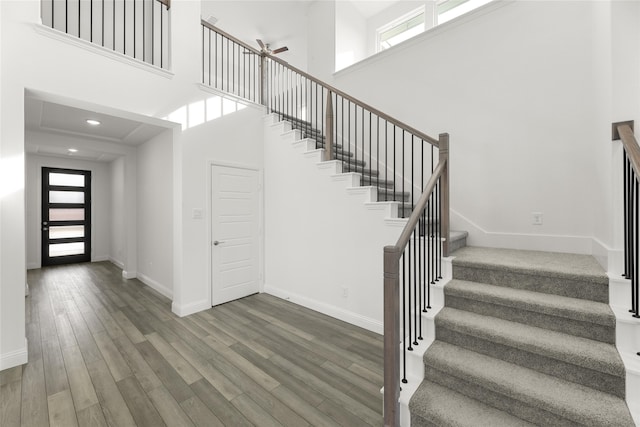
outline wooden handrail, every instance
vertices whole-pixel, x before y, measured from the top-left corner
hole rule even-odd
[[[395,246],[399,248],[404,249],[410,240],[414,229],[415,229],[425,208],[433,190],[438,180],[446,169],[447,161],[439,162],[426,185],[422,194],[416,205]]]
[[[245,43],[205,21],[201,19],[201,24],[206,27],[221,34],[257,54],[266,57],[279,64],[293,71],[311,81],[323,87],[329,91],[336,94],[387,121],[392,124],[401,128],[438,148],[439,141],[412,127],[361,101],[330,85],[276,57],[265,52],[259,51]]]
[[[640,177],[640,147],[634,135],[633,129],[627,121],[616,126],[616,128],[624,149],[627,154],[635,174]]]
[[[259,50],[240,40],[226,32],[214,26],[206,21],[201,19],[201,25],[224,36],[225,37],[240,45],[244,48],[259,56],[265,55]]]

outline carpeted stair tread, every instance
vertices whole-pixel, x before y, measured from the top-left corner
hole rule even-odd
[[[454,279],[449,282],[445,289],[445,295],[449,295],[516,308],[520,310],[545,314],[607,326],[614,327],[616,322],[615,316],[607,304],[599,302],[555,295],[482,283]],[[456,257],[466,249],[462,248],[456,252]]]
[[[628,409],[623,399],[577,384],[566,381],[519,366],[436,340],[423,356],[427,374],[431,368],[465,383],[477,385],[492,393],[501,395],[527,406],[569,421],[573,423],[595,426],[634,426]]]
[[[604,343],[563,333],[543,329],[523,324],[446,307],[441,310],[436,318],[436,334],[441,327],[496,343],[523,350],[532,353],[617,377],[624,378],[625,372],[624,365],[614,345]]]
[[[411,427],[435,426],[484,427],[497,427],[501,426],[518,427],[529,427],[535,425],[474,399],[470,398],[438,384],[424,380],[414,394],[409,404],[412,415]]]
[[[523,250],[517,250],[494,248],[467,247],[458,251],[453,262],[456,265],[497,270],[511,271],[538,276],[544,276],[575,280],[581,280],[604,285],[608,285],[608,278],[604,270],[592,256],[586,255]]]

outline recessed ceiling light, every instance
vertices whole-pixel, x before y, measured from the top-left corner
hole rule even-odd
[[[87,119],[86,121],[89,125],[96,126],[100,125],[101,123],[100,121],[93,119]]]
[[[74,148],[70,148],[69,147],[68,152],[73,153],[79,152],[78,151],[78,150]]]

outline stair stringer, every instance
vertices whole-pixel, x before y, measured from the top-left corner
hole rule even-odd
[[[616,317],[616,346],[624,364],[626,372],[625,399],[636,425],[640,425],[640,355],[636,354],[640,351],[640,319],[632,317],[628,310],[630,297],[630,280],[622,278],[619,274],[609,273],[609,304]]]

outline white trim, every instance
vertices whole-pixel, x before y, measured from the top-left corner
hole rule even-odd
[[[467,244],[471,246],[494,247],[499,248],[556,252],[586,254],[591,255],[593,251],[594,239],[592,236],[582,236],[514,233],[487,231],[455,210],[451,209],[452,223],[456,224],[453,228],[460,230],[466,230],[470,233],[467,239]]]
[[[173,299],[173,290],[166,286],[160,283],[141,273],[137,273],[137,278],[143,283],[161,294],[169,299]]]
[[[180,317],[183,317],[211,308],[210,300],[203,300],[201,301],[184,305],[179,305],[174,301],[171,306],[171,309],[173,313]]]
[[[2,354],[0,354],[0,371],[21,365],[28,363],[28,342],[25,336],[24,347],[14,351]]]
[[[30,262],[29,264],[28,262],[26,266],[27,270],[33,269],[37,269],[41,268],[41,265],[38,263],[34,262]]]
[[[236,102],[246,104],[246,106],[266,111],[266,107],[263,105],[231,93],[220,90],[202,83],[197,83],[198,88],[203,91],[225,98],[230,99]]]
[[[152,73],[169,79],[173,79],[174,73],[143,61],[91,42],[65,33],[37,22],[34,26],[35,31],[40,34],[47,37],[64,42],[71,45],[82,48],[86,50],[120,62]]]
[[[265,285],[264,292],[279,298],[283,299],[324,314],[379,334],[383,334],[383,322],[363,316],[341,308],[303,296],[266,284]]]
[[[133,279],[137,277],[137,273],[135,272],[130,272],[123,270],[122,271],[122,277],[125,279]]]
[[[110,256],[108,260],[113,264],[122,270],[124,269],[124,263],[121,261],[111,257]]]
[[[92,257],[91,263],[92,262],[100,262],[109,261],[110,259],[111,258],[107,255],[100,255],[102,256],[98,256]]]

